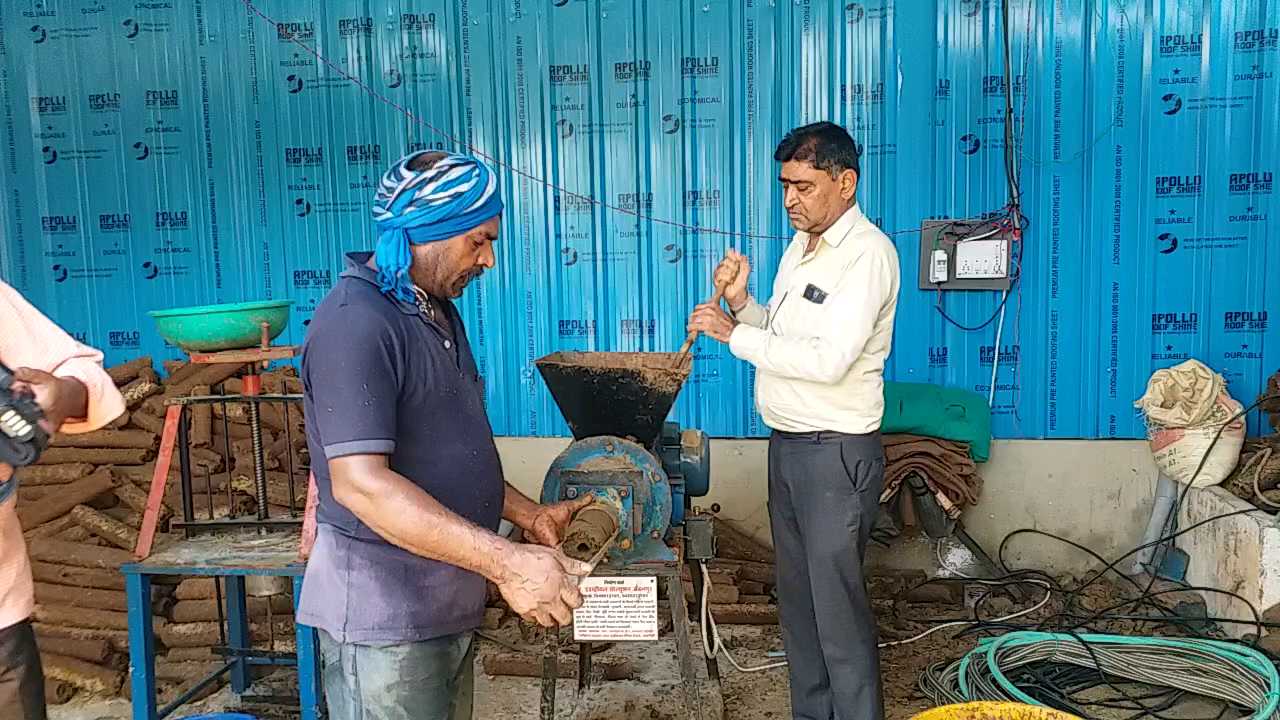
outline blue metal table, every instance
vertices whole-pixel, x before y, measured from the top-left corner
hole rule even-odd
[[[245,583],[248,576],[291,577],[295,607],[300,596],[305,563],[298,561],[299,532],[281,532],[262,535],[254,531],[196,536],[156,551],[144,560],[121,567],[126,579],[128,611],[131,692],[134,720],[160,720],[229,672],[232,690],[239,695],[247,691],[252,683],[250,668],[255,665],[297,665],[301,720],[318,720],[320,715],[318,650],[314,628],[296,623],[296,656],[284,659],[252,650]],[[228,663],[164,707],[156,709],[155,643],[151,602],[151,588],[153,576],[191,576],[221,578],[226,588]]]

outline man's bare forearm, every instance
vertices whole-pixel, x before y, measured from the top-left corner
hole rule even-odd
[[[355,458],[342,458],[330,463],[335,499],[387,541],[417,555],[466,569],[499,583],[506,573],[502,560],[511,543],[496,534],[467,521],[441,504],[423,490],[387,466],[384,459],[381,463],[356,462],[342,469],[343,462]]]
[[[529,529],[537,512],[538,504],[529,498],[509,483],[505,483],[503,518],[522,529]]]

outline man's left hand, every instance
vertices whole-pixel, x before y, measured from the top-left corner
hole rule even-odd
[[[32,393],[37,403],[44,413],[45,419],[42,424],[47,432],[55,432],[68,418],[83,418],[87,413],[88,396],[85,386],[78,380],[68,377],[59,377],[38,369],[22,367],[14,370],[14,389],[20,391],[25,389]]]
[[[691,332],[697,331],[723,343],[728,343],[731,335],[738,323],[732,318],[717,304],[704,304],[697,305],[689,319],[687,329]]]
[[[529,526],[525,529],[528,536],[536,543],[550,547],[559,547],[566,529],[574,514],[594,502],[594,496],[589,494],[575,499],[547,505],[539,505],[530,518]]]

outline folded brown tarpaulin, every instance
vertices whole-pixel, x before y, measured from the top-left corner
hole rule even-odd
[[[880,500],[882,504],[889,502],[900,491],[905,480],[914,473],[922,477],[944,510],[952,517],[957,517],[966,505],[977,503],[983,482],[970,455],[967,443],[905,434],[882,435],[886,463],[884,488]]]

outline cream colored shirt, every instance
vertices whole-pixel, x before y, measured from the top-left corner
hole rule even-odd
[[[101,428],[124,412],[126,403],[103,368],[101,352],[78,342],[32,306],[12,287],[0,281],[0,360],[11,369],[29,367],[46,371],[60,377],[74,377],[85,385],[88,398],[88,418],[68,419],[59,430],[63,433],[82,433]],[[0,630],[29,618],[34,606],[32,576],[21,526],[16,511],[16,493],[0,505]],[[7,466],[0,468],[0,481],[8,481],[10,472]]]
[[[872,433],[880,428],[884,410],[883,369],[890,350],[899,285],[899,265],[895,246],[855,205],[822,234],[814,252],[805,254],[810,235],[798,232],[782,258],[767,308],[752,299],[735,315],[739,323],[729,339],[733,355],[757,366],[756,405],[765,423],[772,429],[789,432],[832,431],[854,434]]]

